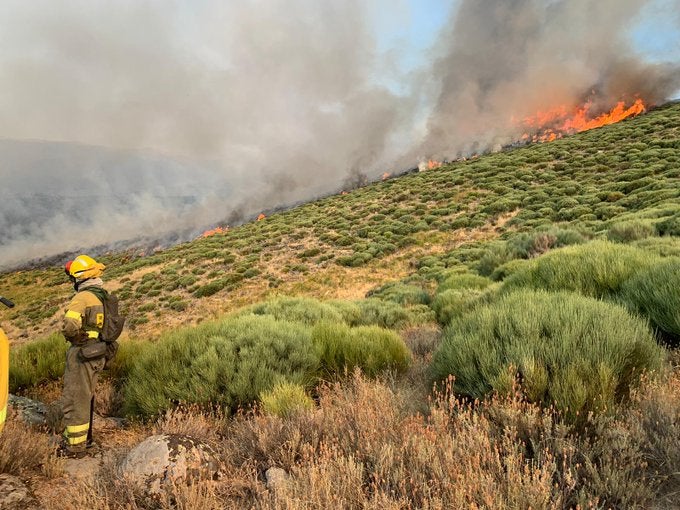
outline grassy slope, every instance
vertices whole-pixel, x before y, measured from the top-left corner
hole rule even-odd
[[[272,294],[309,295],[319,297],[360,298],[375,285],[409,276],[432,256],[439,257],[464,244],[469,249],[461,251],[460,259],[474,257],[475,247],[504,233],[559,223],[598,233],[620,218],[658,214],[667,203],[670,211],[680,195],[680,104],[673,104],[631,120],[550,143],[529,146],[447,165],[440,169],[404,176],[324,199],[212,236],[147,256],[128,253],[106,256],[108,285],[117,291],[129,316],[130,336],[155,337],[164,329],[209,318]],[[59,267],[4,274],[0,282],[0,294],[13,298],[18,305],[12,310],[0,310],[0,321],[12,340],[18,343],[41,336],[54,329],[71,292]]]

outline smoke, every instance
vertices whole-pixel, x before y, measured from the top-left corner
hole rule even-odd
[[[467,152],[493,149],[517,138],[515,120],[558,103],[577,103],[594,89],[597,107],[632,92],[659,103],[680,85],[677,65],[649,64],[631,50],[626,33],[647,0],[461,0],[421,70],[401,70],[399,51],[379,51],[374,26],[407,19],[410,0],[362,2],[358,0],[245,0],[238,2],[197,1],[5,0],[0,6],[0,140],[0,268],[65,251],[142,236],[157,237],[183,231],[186,239],[213,223],[246,218],[266,210],[336,191],[343,186],[415,166],[420,157],[452,158]]]
[[[653,3],[645,0],[488,0],[464,0],[448,25],[451,30],[443,36],[441,51],[444,55],[436,62],[433,75],[440,88],[428,125],[427,134],[417,152],[442,158],[454,158],[462,154],[498,148],[517,139],[521,132],[517,120],[558,105],[576,106],[592,99],[594,109],[609,109],[619,100],[631,101],[635,93],[651,104],[659,104],[677,89],[680,79],[678,61],[672,64],[646,63],[633,52],[627,36],[644,6]]]

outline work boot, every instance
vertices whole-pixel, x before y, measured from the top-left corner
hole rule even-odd
[[[89,455],[88,449],[82,447],[76,448],[66,446],[66,445],[61,444],[56,451],[56,456],[62,458],[77,459],[81,459]]]

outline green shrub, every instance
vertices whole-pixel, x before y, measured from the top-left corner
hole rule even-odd
[[[455,274],[447,277],[438,287],[437,292],[440,293],[449,290],[457,290],[472,289],[481,290],[489,286],[492,282],[487,278],[477,275],[467,273],[469,274]]]
[[[634,247],[602,241],[595,241],[584,245],[573,246],[553,251],[530,262],[525,268],[518,271],[505,280],[502,289],[506,291],[524,287],[556,291],[561,290],[572,290],[588,296],[602,298],[616,294],[625,280],[641,269],[652,265],[658,258],[643,250]]]
[[[218,280],[199,287],[193,292],[194,296],[199,298],[202,297],[207,297],[215,294],[223,289],[227,284],[222,280]]]
[[[313,400],[306,394],[305,389],[302,385],[284,381],[278,383],[270,390],[263,392],[260,396],[263,412],[285,418],[313,408],[314,404]]]
[[[616,242],[627,243],[649,237],[655,235],[656,231],[652,224],[637,220],[639,221],[629,221],[617,223],[612,226],[607,233],[607,238],[611,241]]]
[[[497,282],[504,280],[511,275],[514,274],[524,268],[530,262],[525,259],[515,259],[499,266],[494,270],[490,277],[490,279]]]
[[[375,326],[364,326],[351,328],[344,324],[327,322],[317,324],[312,331],[312,341],[319,357],[322,370],[328,374],[334,374],[343,373],[345,369],[351,371],[358,366],[368,375],[373,376],[385,369],[405,370],[408,366],[410,359],[410,353],[402,338],[394,332]]]
[[[475,307],[480,301],[480,299],[483,294],[481,290],[459,289],[449,289],[437,294],[431,305],[436,314],[437,321],[443,325],[448,325],[453,319],[461,317]]]
[[[295,322],[301,322],[308,325],[312,325],[320,321],[343,322],[343,316],[330,304],[321,302],[312,298],[298,297],[284,297],[275,298],[265,302],[257,304],[245,310],[256,315],[268,315],[272,316],[278,320],[285,320]]]
[[[666,236],[680,236],[680,214],[677,214],[655,224],[655,227],[659,235]]]
[[[668,257],[672,256],[676,257],[680,257],[680,237],[652,237],[637,241],[632,243],[633,246],[640,248],[657,255],[664,257]]]
[[[398,282],[391,282],[376,289],[369,291],[365,297],[372,297],[394,302],[401,305],[429,304],[431,298],[429,294],[420,286]]]
[[[648,318],[651,324],[676,344],[680,341],[680,258],[671,258],[639,272],[624,283],[621,288],[620,297],[621,301],[632,310]]]
[[[136,361],[148,350],[155,348],[155,344],[149,341],[133,340],[124,340],[119,342],[119,347],[116,355],[110,363],[108,369],[103,374],[111,378],[116,384],[120,384],[127,377]]]
[[[145,349],[132,365],[124,389],[126,414],[148,417],[171,408],[177,403],[196,404],[205,406],[218,405],[230,411],[254,402],[262,392],[273,388],[275,384],[284,380],[302,384],[309,381],[317,369],[319,360],[311,344],[310,332],[304,325],[263,317],[250,316],[229,318],[175,331],[164,336],[150,349]]]
[[[47,381],[59,379],[63,375],[66,355],[69,345],[61,334],[56,333],[44,338],[40,339],[11,350],[9,372],[9,392],[15,392],[19,389],[33,386]]]
[[[401,329],[406,327],[435,321],[434,313],[427,305],[416,305],[404,307],[396,303],[375,298],[368,298],[349,303],[338,301],[329,302],[341,315],[344,321],[351,326],[374,325],[389,329]]]
[[[664,350],[657,346],[644,320],[632,315],[620,306],[571,293],[554,293],[524,290],[507,295],[492,305],[479,307],[451,325],[445,332],[441,347],[435,353],[431,367],[434,380],[442,380],[450,374],[455,376],[455,391],[463,395],[480,399],[492,392],[511,392],[517,376],[528,399],[546,406],[554,405],[573,421],[585,416],[590,411],[599,411],[610,407],[624,397],[643,371],[660,369],[665,356]]]

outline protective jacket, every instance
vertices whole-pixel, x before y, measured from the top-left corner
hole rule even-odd
[[[78,451],[85,448],[87,443],[91,438],[91,418],[98,373],[104,368],[105,358],[84,359],[81,352],[83,348],[98,341],[104,322],[104,308],[102,302],[88,289],[94,286],[101,287],[102,281],[98,277],[84,281],[79,287],[78,291],[69,304],[63,320],[62,333],[71,344],[67,352],[64,376],[64,387],[61,399],[61,409],[63,413],[64,434],[66,447],[70,450]]]

